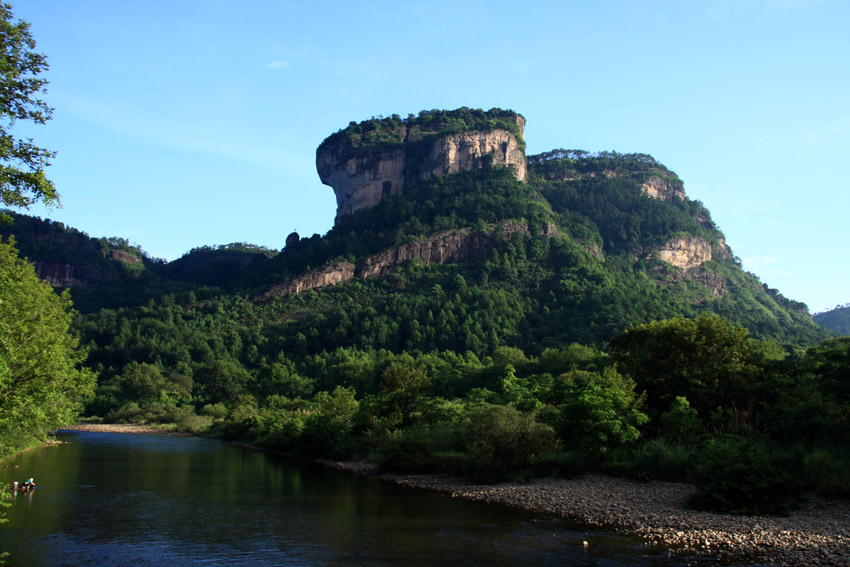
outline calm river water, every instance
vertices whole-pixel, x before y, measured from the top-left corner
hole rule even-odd
[[[647,554],[637,540],[605,532],[586,532],[558,519],[502,507],[455,499],[443,494],[391,485],[378,479],[332,470],[210,440],[188,437],[70,432],[58,434],[61,445],[30,451],[6,463],[0,471],[0,481],[8,483],[34,476],[38,487],[33,494],[18,493],[6,514],[9,521],[0,528],[0,550],[8,551],[7,566],[27,567],[164,565],[168,567],[219,565],[284,566],[400,566],[435,565],[451,566],[564,565],[695,565],[697,561]]]

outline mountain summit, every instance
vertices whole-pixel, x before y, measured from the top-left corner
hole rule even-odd
[[[337,218],[374,206],[384,197],[395,194],[424,179],[492,165],[507,165],[512,167],[517,178],[522,181],[526,176],[523,134],[526,119],[517,113],[495,109],[484,111],[463,108],[453,111],[424,111],[404,119],[396,115],[386,119],[374,119],[355,123],[327,138],[318,148],[316,162],[321,182],[333,188],[337,201]]]

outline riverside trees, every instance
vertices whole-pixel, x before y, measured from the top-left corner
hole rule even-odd
[[[32,265],[20,258],[11,240],[0,244],[0,457],[11,454],[74,418],[85,398],[92,394],[95,382],[93,373],[80,367],[85,357],[76,335],[70,332],[72,313],[69,294],[56,295],[50,286],[39,281]],[[46,56],[33,52],[36,43],[29,31],[29,24],[23,21],[14,22],[10,5],[0,4],[0,204],[26,209],[36,202],[53,203],[59,199],[54,186],[45,176],[44,170],[55,153],[38,147],[29,140],[16,139],[11,130],[17,120],[28,120],[40,124],[50,119],[52,110],[37,94],[42,92],[47,81],[38,75],[47,68]],[[5,214],[0,220],[10,222]]]
[[[93,373],[80,367],[84,359],[84,352],[80,349],[77,336],[69,332],[72,316],[68,294],[57,295],[49,285],[39,281],[31,264],[19,258],[11,243],[0,242],[0,456],[7,455],[39,438],[47,431],[54,430],[75,417],[83,400],[92,394],[95,383]]]

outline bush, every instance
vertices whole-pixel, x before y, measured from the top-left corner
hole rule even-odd
[[[669,442],[664,439],[654,439],[636,446],[621,447],[614,450],[608,455],[603,468],[611,473],[644,480],[655,480],[680,481],[688,476],[698,455],[697,447]]]
[[[663,429],[663,437],[674,444],[695,444],[704,430],[703,423],[699,418],[695,409],[691,407],[687,399],[681,396],[677,396],[672,403],[669,410],[660,415],[659,422]]]
[[[709,439],[702,448],[691,479],[699,491],[691,498],[691,504],[697,508],[742,515],[785,515],[800,501],[802,483],[794,474],[796,464],[789,453],[750,438],[736,435],[723,435]]]
[[[561,418],[558,431],[568,447],[591,453],[602,455],[619,446],[627,445],[636,441],[640,436],[639,427],[649,419],[640,409],[644,398],[636,396],[634,383],[629,377],[621,375],[613,366],[597,372],[574,371],[562,377],[566,382],[564,389],[567,393],[567,398],[561,407]]]
[[[144,423],[146,419],[143,411],[136,402],[131,402],[117,409],[112,410],[106,415],[105,420],[106,423]]]
[[[806,455],[804,459],[804,467],[807,479],[807,484],[820,493],[828,496],[839,497],[850,497],[850,456],[847,452],[834,449],[815,449]]]
[[[353,454],[355,447],[355,442],[352,435],[354,424],[354,417],[357,413],[359,404],[355,398],[354,389],[337,386],[332,393],[321,392],[314,397],[315,407],[304,420],[304,426],[300,439],[300,449],[305,455],[317,457],[338,458],[347,458]]]
[[[469,471],[477,482],[496,482],[508,478],[513,474],[529,469],[538,463],[543,455],[556,450],[556,437],[553,429],[536,421],[534,415],[524,414],[512,407],[484,404],[469,411],[465,429]]]

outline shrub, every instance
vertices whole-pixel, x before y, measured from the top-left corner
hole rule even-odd
[[[799,502],[802,484],[794,474],[795,466],[790,454],[747,437],[736,435],[722,435],[710,439],[703,446],[691,479],[699,491],[691,498],[691,504],[698,508],[743,515],[785,515]]]
[[[556,447],[556,437],[553,429],[536,421],[533,415],[521,413],[513,407],[484,404],[469,411],[465,427],[469,471],[478,482],[494,482],[503,480],[511,475],[534,466],[544,454],[554,451]]]
[[[698,417],[696,409],[692,408],[685,397],[677,396],[671,405],[669,410],[660,415],[659,421],[663,429],[663,437],[675,444],[693,444],[697,442],[704,429],[702,422]]]
[[[820,493],[829,496],[850,497],[850,456],[847,452],[834,449],[816,449],[806,454],[803,462],[807,480],[807,484]]]
[[[669,442],[663,438],[648,441],[635,446],[621,447],[614,450],[608,455],[604,465],[605,470],[614,474],[620,474],[643,480],[655,480],[680,481],[687,478],[697,457],[697,447]]]
[[[649,419],[640,409],[643,399],[635,394],[635,383],[628,377],[618,373],[615,367],[609,367],[600,372],[573,371],[562,378],[566,381],[567,400],[561,407],[561,416],[559,431],[561,437],[570,448],[597,454],[604,454],[616,447],[632,443],[640,437],[639,427]]]

